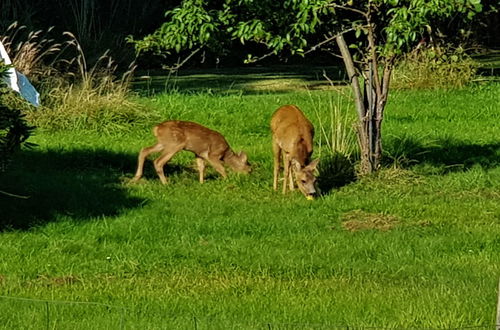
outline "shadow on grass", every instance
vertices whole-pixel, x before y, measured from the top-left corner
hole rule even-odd
[[[258,94],[264,92],[273,92],[277,93],[308,89],[312,90],[329,88],[331,84],[324,78],[323,72],[333,81],[345,83],[345,72],[339,67],[275,66],[277,67],[253,67],[195,70],[184,70],[170,76],[167,71],[139,74],[133,84],[134,88],[140,92],[151,94],[173,91],[184,93],[188,93],[208,91],[215,93],[229,94],[233,93]]]
[[[52,151],[42,152],[35,150],[19,152],[17,157],[5,173],[0,173],[0,190],[13,194],[30,196],[26,199],[0,194],[0,230],[11,229],[28,229],[34,226],[57,220],[57,216],[66,216],[77,221],[85,220],[101,216],[116,216],[125,210],[140,206],[144,201],[138,198],[129,196],[121,181],[121,176],[135,171],[136,157],[102,150]]]
[[[479,166],[486,169],[493,168],[500,166],[500,143],[486,144],[480,144],[468,143],[451,138],[443,138],[430,142],[424,142],[409,136],[404,136],[391,139],[386,143],[386,155],[385,160],[386,164],[393,163],[405,167],[423,171],[430,174],[445,174],[451,172],[465,171],[475,166]]]
[[[485,169],[490,169],[500,166],[500,143],[488,144],[471,144],[451,138],[445,138],[429,142],[423,142],[411,136],[403,136],[390,139],[386,142],[385,153],[383,161],[383,166],[391,166],[395,165],[414,170],[425,175],[443,175],[453,172],[466,171],[472,167],[479,166]],[[322,195],[326,195],[333,190],[349,184],[357,180],[354,162],[341,154],[335,154],[320,160],[317,183]]]
[[[490,51],[484,54],[478,55],[473,57],[479,64],[478,72],[477,72],[480,76],[493,77],[500,78],[500,51]]]

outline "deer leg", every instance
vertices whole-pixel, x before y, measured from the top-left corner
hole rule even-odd
[[[204,178],[205,162],[203,158],[197,157],[196,156],[196,160],[199,173],[199,179],[200,183],[204,183]]]
[[[280,172],[281,162],[281,149],[279,146],[279,144],[274,141],[273,142],[273,153],[274,159],[273,180],[273,189],[276,191],[278,188],[278,181]]]
[[[163,150],[163,145],[158,143],[158,144],[148,147],[141,149],[141,150],[138,157],[138,164],[136,172],[134,178],[130,181],[132,182],[136,182],[142,177],[143,173],[143,171],[144,163],[146,159],[150,154],[155,152],[159,152]]]
[[[291,169],[290,162],[291,164],[290,158],[285,154],[283,158],[284,158],[284,171],[283,191],[282,189],[283,194],[285,194],[287,189],[287,181],[289,177]]]
[[[154,166],[158,176],[159,176],[160,180],[163,184],[167,184],[167,180],[164,174],[164,165],[179,151],[178,149],[174,149],[173,151],[166,152],[164,153],[158,158],[154,161]]]
[[[221,160],[215,157],[211,157],[207,158],[207,160],[216,171],[224,178],[226,178],[227,177],[226,172]]]
[[[289,171],[288,182],[289,180],[289,187],[290,191],[294,191],[295,187],[294,182],[294,177],[293,179],[294,173],[294,168],[290,168]],[[286,182],[285,183],[286,185]]]

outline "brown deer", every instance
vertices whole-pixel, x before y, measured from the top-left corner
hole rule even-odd
[[[273,186],[274,190],[278,190],[278,177],[280,173],[281,158],[283,157],[283,193],[287,192],[287,183],[289,186],[290,190],[294,190],[294,183],[293,176],[295,176],[295,181],[300,191],[305,195],[307,199],[312,199],[316,192],[314,171],[320,159],[309,161],[313,150],[313,145],[314,129],[311,123],[305,116],[299,108],[293,105],[284,105],[276,110],[273,115],[271,121],[271,125],[274,160],[274,169]]]
[[[237,172],[249,173],[251,169],[249,164],[247,156],[244,152],[234,153],[229,146],[226,140],[220,133],[193,122],[172,120],[163,122],[153,127],[153,133],[158,141],[155,145],[143,148],[140,152],[138,158],[138,165],[136,173],[131,182],[136,182],[142,177],[144,162],[148,155],[155,152],[161,152],[161,154],[154,162],[154,166],[162,184],[168,183],[163,170],[165,164],[178,152],[184,150],[193,152],[196,156],[197,165],[199,173],[199,182],[204,183],[205,160],[223,177],[227,178],[224,163]]]

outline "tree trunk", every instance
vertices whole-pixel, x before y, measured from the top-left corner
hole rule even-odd
[[[380,100],[381,96],[377,89],[377,82],[374,75],[378,74],[374,68],[375,64],[370,62],[368,65],[368,70],[366,70],[364,80],[365,78],[364,90],[367,107],[366,125],[365,125],[368,137],[368,159],[365,160],[365,165],[361,168],[366,173],[371,173],[377,171],[379,168],[382,155],[381,127],[383,116],[383,111],[384,109],[379,106],[381,104]]]
[[[377,171],[380,167],[382,155],[382,145],[381,134],[383,115],[388,94],[388,90],[392,68],[393,58],[389,56],[386,60],[382,79],[379,79],[377,62],[375,58],[369,60],[367,67],[364,71],[363,89],[360,88],[360,81],[348,47],[342,35],[336,37],[336,40],[343,58],[354,95],[354,99],[358,116],[357,132],[360,149],[360,174],[369,174]]]

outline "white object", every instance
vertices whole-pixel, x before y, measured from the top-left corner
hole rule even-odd
[[[7,78],[4,78],[5,81],[10,88],[19,93],[22,97],[35,106],[39,106],[39,94],[29,81],[27,77],[13,68],[11,68],[7,71],[8,73]],[[12,62],[6,51],[4,46],[0,40],[0,59],[6,64],[11,66]]]
[[[14,68],[10,68],[7,72],[9,73],[6,78],[4,78],[5,82],[7,83],[9,87],[17,92],[20,92],[17,77],[16,71]],[[0,40],[0,59],[7,65],[11,65],[12,63],[8,54],[2,42]]]
[[[17,71],[16,70],[18,80],[19,92],[26,100],[35,106],[39,106],[40,105],[39,100],[40,95],[37,91],[32,85],[26,76],[21,73]]]

